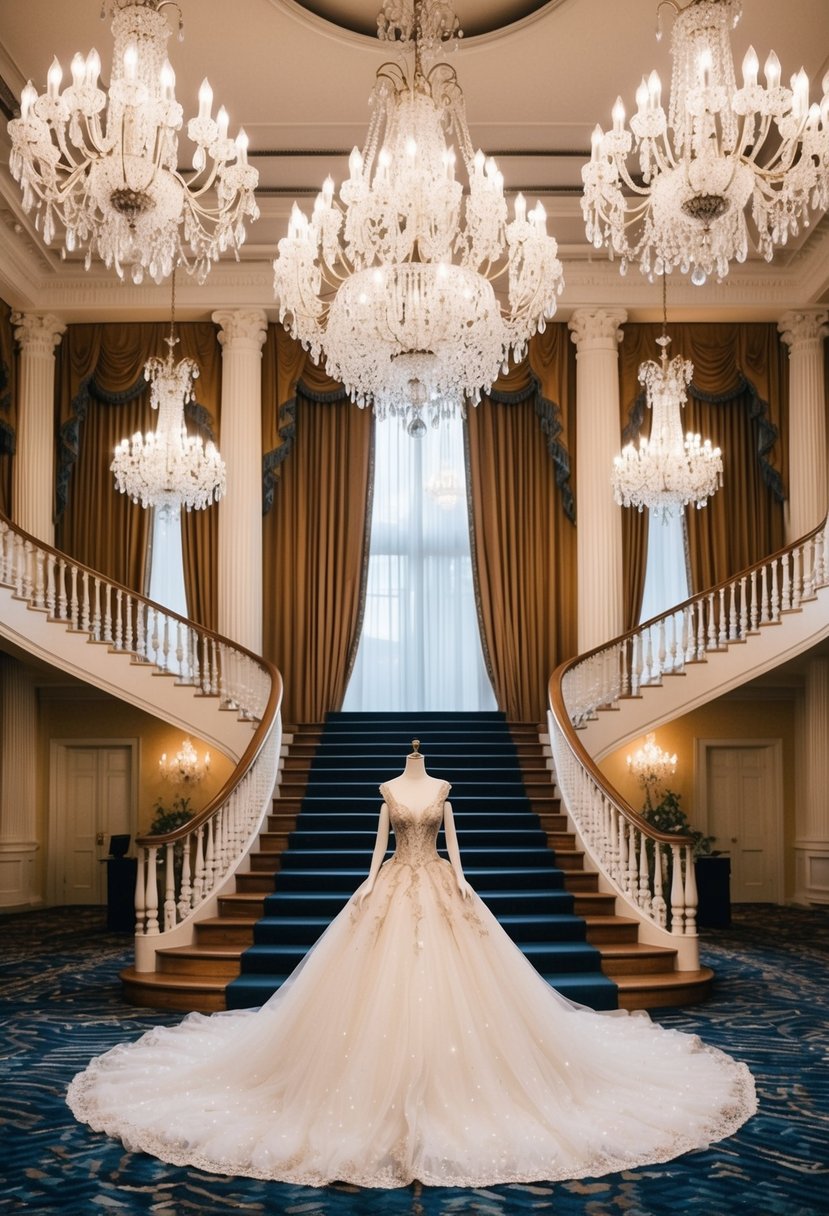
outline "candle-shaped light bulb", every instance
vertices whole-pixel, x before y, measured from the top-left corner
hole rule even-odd
[[[160,70],[159,77],[160,86],[163,99],[167,101],[173,100],[175,87],[175,74],[170,61],[166,59]]]
[[[237,161],[238,165],[247,165],[248,161],[248,155],[249,139],[243,127],[239,129],[235,142]]]
[[[21,93],[21,117],[24,121],[27,119],[38,97],[37,90],[29,80]]]
[[[204,78],[198,90],[199,111],[198,117],[202,120],[210,119],[211,115],[213,100],[213,91],[207,78]]]
[[[417,142],[411,135],[406,139],[405,148],[405,152],[408,159],[413,160],[417,154]]]
[[[751,88],[757,85],[757,80],[759,68],[759,61],[753,46],[750,46],[747,51],[744,57],[742,66],[743,80],[743,84],[745,88]]]
[[[483,172],[486,161],[485,155],[480,148],[476,152],[473,160],[473,164],[475,173],[480,175]]]
[[[638,113],[642,114],[649,102],[650,96],[647,83],[644,77],[643,77],[636,91],[635,97]]]
[[[537,229],[542,233],[546,233],[546,211],[541,202],[538,201],[534,210],[533,218]]]
[[[515,220],[520,223],[526,222],[526,201],[522,193],[519,192],[514,201]]]
[[[453,147],[450,147],[443,152],[443,162],[446,172],[446,176],[447,180],[454,180],[455,170],[456,155]]]
[[[613,128],[614,134],[621,134],[623,130],[625,115],[625,107],[620,96],[617,98],[612,110]]]
[[[774,90],[779,87],[781,72],[781,66],[778,58],[775,52],[771,51],[766,61],[764,69],[766,84],[768,90]]]
[[[58,98],[62,77],[62,69],[60,64],[56,57],[54,57],[47,74],[47,86],[48,96],[53,99]]]
[[[352,150],[349,157],[349,170],[350,178],[353,182],[362,175],[363,163],[363,159],[360,150],[355,146]]]
[[[72,77],[72,86],[76,89],[82,87],[86,76],[86,69],[87,63],[83,56],[78,51],[73,57],[70,65],[70,69]]]
[[[654,109],[661,107],[661,94],[662,88],[661,83],[661,79],[657,71],[653,69],[648,78],[648,89],[650,97],[650,103]]]
[[[223,140],[226,139],[228,134],[229,118],[228,114],[224,106],[221,106],[217,114],[218,137]]]
[[[322,191],[322,197],[324,202],[327,207],[330,207],[333,198],[334,190],[334,183],[333,179],[329,174],[323,182]]]
[[[708,88],[711,83],[711,76],[713,61],[710,48],[704,47],[699,54],[697,63],[700,85],[704,88]]]
[[[809,79],[803,68],[792,78],[792,86],[793,100],[792,107],[795,117],[799,119],[805,116],[808,110],[809,98]]]
[[[594,128],[591,137],[591,161],[596,162],[600,159],[601,147],[604,133],[600,125],[597,124]]]

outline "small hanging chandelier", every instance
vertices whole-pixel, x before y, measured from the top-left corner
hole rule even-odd
[[[155,431],[122,439],[116,448],[110,468],[115,477],[116,488],[144,508],[155,508],[170,520],[178,518],[182,505],[188,510],[205,509],[222,498],[226,488],[225,464],[212,440],[204,444],[201,436],[188,436],[184,419],[184,405],[193,399],[193,383],[200,373],[194,359],[184,358],[175,363],[174,348],[179,341],[175,334],[175,274],[173,274],[170,336],[165,341],[169,349],[165,358],[151,357],[144,366],[144,377],[151,385],[151,408],[158,410],[158,424]]]
[[[513,220],[508,219],[502,176],[493,160],[473,149],[466,120],[464,97],[454,69],[438,57],[461,36],[452,4],[437,0],[387,0],[378,19],[378,36],[411,53],[411,65],[386,63],[379,69],[371,98],[372,114],[363,152],[354,147],[349,159],[349,175],[335,199],[333,179],[326,178],[310,219],[294,204],[288,235],[279,241],[274,280],[280,320],[316,360],[323,356],[329,375],[341,381],[359,407],[372,406],[378,417],[396,416],[417,433],[425,416],[436,426],[442,418],[463,414],[466,401],[476,404],[495,380],[511,351],[521,359],[529,337],[552,317],[564,282],[555,240],[546,233],[546,215],[540,203],[528,213],[523,196],[517,195]],[[469,180],[468,196],[454,174],[458,155]],[[505,301],[497,299],[492,282],[502,278]],[[453,136],[459,152],[446,143]]]
[[[644,786],[661,785],[676,772],[677,762],[677,755],[668,753],[656,743],[654,732],[646,734],[645,743],[626,759],[628,770],[636,776]]]
[[[656,518],[666,519],[690,503],[701,509],[721,485],[723,467],[720,449],[691,431],[683,436],[680,411],[687,399],[686,390],[693,376],[693,364],[679,355],[668,361],[667,349],[671,341],[667,333],[666,286],[664,272],[662,278],[663,308],[663,332],[656,342],[661,348],[661,362],[647,361],[639,366],[638,381],[645,386],[647,406],[652,410],[650,439],[641,438],[638,448],[629,442],[614,459],[611,482],[617,504],[627,507],[648,508]]]
[[[203,756],[199,756],[189,736],[183,740],[178,753],[170,757],[164,751],[159,760],[159,773],[162,778],[175,785],[195,785],[203,779],[210,769],[211,759],[209,752],[205,752]]]
[[[235,141],[228,138],[228,116],[223,107],[212,117],[213,92],[205,79],[199,91],[199,114],[187,122],[187,135],[195,146],[192,174],[185,178],[178,169],[178,134],[183,122],[182,106],[175,99],[175,75],[165,52],[171,30],[163,10],[175,0],[109,0],[114,44],[111,81],[108,95],[99,87],[100,58],[93,48],[85,58],[78,52],[71,63],[72,84],[61,91],[62,68],[55,58],[47,74],[47,91],[40,96],[30,80],[21,93],[21,118],[9,122],[11,175],[22,185],[24,211],[34,211],[46,245],[54,241],[57,223],[65,229],[61,256],[85,247],[88,270],[94,253],[123,278],[126,272],[138,284],[147,272],[159,284],[180,262],[203,283],[212,263],[229,247],[237,253],[245,238],[244,220],[259,217],[254,195],[259,172],[247,163],[248,139],[241,129]]]
[[[791,80],[791,89],[782,86],[780,62],[772,51],[765,65],[765,87],[758,83],[758,58],[750,46],[742,64],[743,86],[737,90],[729,33],[741,18],[741,0],[692,0],[683,7],[675,0],[660,0],[675,10],[671,55],[673,67],[668,115],[661,104],[661,81],[654,70],[636,91],[637,110],[626,129],[622,98],[614,103],[612,130],[594,129],[591,160],[582,170],[584,189],[582,204],[588,240],[621,260],[621,272],[636,261],[648,277],[678,267],[698,286],[713,274],[724,279],[732,261],[744,262],[748,253],[750,228],[758,251],[770,262],[775,249],[809,225],[809,210],[823,211],[829,206],[829,75],[823,79],[823,102],[809,105],[809,80],[802,68]],[[638,167],[629,167],[632,151],[638,152]]]

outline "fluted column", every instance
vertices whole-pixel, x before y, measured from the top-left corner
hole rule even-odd
[[[796,859],[796,898],[798,902],[829,904],[829,748],[829,658],[816,657],[809,662],[806,676],[804,726],[801,754],[804,770],[801,783],[801,795],[797,800],[795,855]]]
[[[620,426],[618,348],[627,314],[621,309],[576,310],[570,321],[571,337],[577,348],[577,482],[578,640],[580,653],[619,635],[623,629],[622,533],[620,508],[614,502],[610,479],[613,459],[620,449]]]
[[[826,515],[829,504],[829,467],[827,459],[826,410],[823,353],[823,339],[829,332],[829,314],[825,311],[793,311],[785,314],[779,322],[778,329],[789,348],[789,492],[787,511],[787,540],[794,541],[816,526]]]
[[[35,857],[38,848],[36,818],[36,766],[37,710],[35,689],[23,666],[16,660],[0,652],[0,907],[24,907],[43,902],[35,884]]]
[[[67,327],[55,316],[13,313],[14,334],[20,348],[18,403],[17,448],[14,462],[12,508],[15,522],[24,530],[50,545],[54,542],[53,516],[55,423],[54,409],[55,349]]]
[[[218,631],[259,654],[262,647],[262,462],[261,439],[261,356],[267,330],[267,315],[259,309],[214,312],[211,319],[220,327],[218,338],[222,348],[222,382],[221,451],[227,469],[227,492],[219,506],[218,595]]]

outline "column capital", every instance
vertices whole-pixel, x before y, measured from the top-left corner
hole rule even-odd
[[[829,313],[825,310],[795,310],[785,313],[780,319],[777,327],[783,342],[790,347],[790,352],[795,347],[808,342],[818,342],[829,334]]]
[[[32,313],[13,312],[11,317],[15,338],[22,350],[28,350],[36,354],[52,355],[66,330],[66,324],[52,314],[39,315]]]
[[[621,328],[627,320],[627,313],[624,309],[602,308],[598,309],[579,309],[574,312],[568,324],[571,334],[571,339],[578,349],[615,349],[622,339],[623,333]]]
[[[263,309],[241,309],[239,310],[220,310],[212,313],[212,320],[219,328],[218,339],[223,350],[232,348],[237,349],[247,347],[260,353],[267,336],[267,316]]]

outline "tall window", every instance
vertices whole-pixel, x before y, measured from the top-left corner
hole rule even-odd
[[[684,511],[673,513],[662,521],[650,514],[649,522],[646,575],[640,619],[641,623],[662,613],[687,599],[690,594],[686,552]]]
[[[172,520],[165,512],[155,509],[153,513],[153,521],[149,559],[149,598],[181,616],[187,617],[187,605],[184,578],[182,547],[181,520],[178,513]]]
[[[484,665],[475,603],[470,551],[461,420],[441,423],[439,430],[429,429],[424,439],[412,439],[398,423],[391,419],[376,425],[375,464],[370,554],[364,620],[355,665],[344,702],[345,710],[476,710],[497,708]]]

